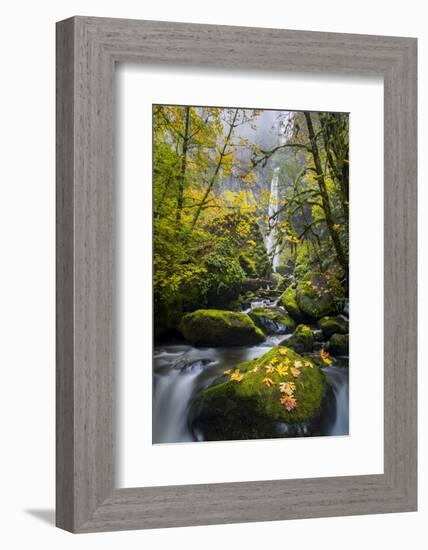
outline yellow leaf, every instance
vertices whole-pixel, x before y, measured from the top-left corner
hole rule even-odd
[[[300,370],[297,369],[293,367],[290,370],[291,374],[296,378],[299,377],[301,373]]]
[[[297,402],[295,398],[288,395],[283,396],[285,397],[280,398],[280,403],[285,406],[285,407],[289,412],[297,406]]]
[[[267,373],[274,373],[276,369],[275,368],[273,365],[269,363],[270,364],[265,365],[265,369]]]
[[[331,365],[333,362],[329,355],[325,350],[321,349],[320,351],[320,355],[323,361],[326,365]]]
[[[285,393],[290,396],[293,396],[294,392],[296,389],[296,385],[292,382],[283,382],[281,383],[280,384],[280,391],[283,393]]]
[[[235,369],[233,373],[231,375],[230,380],[233,380],[239,382],[244,378],[243,374],[240,373],[240,369]]]
[[[288,372],[288,367],[283,364],[279,364],[276,369],[279,376],[285,376]]]

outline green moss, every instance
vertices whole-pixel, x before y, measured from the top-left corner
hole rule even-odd
[[[242,251],[239,256],[239,262],[241,267],[244,271],[247,276],[252,278],[256,278],[258,274],[257,269],[257,265],[255,259],[251,257],[251,255],[246,251]]]
[[[333,334],[329,340],[326,345],[326,350],[333,355],[339,356],[344,355],[349,355],[349,334]]]
[[[279,308],[257,307],[252,309],[249,315],[256,325],[267,334],[282,333],[287,333],[293,331],[295,327],[295,322],[284,311]],[[274,325],[280,325],[279,327]]]
[[[286,309],[292,319],[297,322],[301,322],[305,319],[299,307],[297,300],[296,289],[290,286],[289,286],[282,295],[279,301]]]
[[[318,321],[318,325],[327,339],[331,337],[334,334],[344,334],[348,333],[349,324],[346,320],[341,317],[334,317],[326,316]]]
[[[343,298],[344,294],[343,290],[338,280],[333,274],[329,274],[317,272],[310,272],[297,284],[296,297],[297,305],[306,316],[312,319],[319,319],[327,315],[338,313],[338,305]]]
[[[217,346],[224,346],[247,345],[260,343],[264,341],[265,337],[262,331],[258,328],[247,314],[238,312],[219,310],[197,310],[197,311],[187,314],[182,318],[180,325],[180,329],[186,339],[196,345]]]
[[[274,272],[271,275],[271,279],[274,283],[274,286],[275,290],[279,291],[283,290],[284,280],[284,278],[280,273]]]
[[[300,324],[296,328],[293,335],[288,339],[281,343],[292,349],[298,353],[308,352],[312,351],[314,342],[314,334],[312,330],[306,325]]]
[[[279,346],[271,350],[259,359],[239,364],[237,368],[243,376],[241,381],[229,380],[211,387],[203,391],[199,400],[199,421],[208,429],[208,439],[246,438],[275,435],[274,422],[285,422],[289,424],[307,422],[319,415],[321,406],[327,387],[323,372],[291,349]],[[291,382],[295,384],[294,397],[297,403],[295,408],[288,411],[280,400],[284,395],[280,390],[281,382]],[[273,362],[275,366],[289,364],[287,373],[269,372],[265,369]],[[291,368],[297,361],[299,377],[292,376]],[[265,382],[267,378],[275,383],[267,387]]]

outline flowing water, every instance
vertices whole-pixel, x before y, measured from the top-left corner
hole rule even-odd
[[[275,222],[271,221],[272,225],[271,229],[266,238],[266,248],[269,255],[272,259],[272,266],[274,272],[279,264],[280,259],[276,241],[276,226]],[[273,172],[270,188],[270,199],[269,203],[268,214],[269,218],[274,215],[277,209],[278,205],[278,186],[279,172],[280,168],[276,167]]]
[[[189,415],[192,404],[199,391],[211,385],[221,378],[224,370],[234,367],[240,362],[260,357],[272,348],[291,335],[282,335],[268,336],[264,343],[254,346],[207,348],[172,342],[157,346],[154,350],[153,411],[153,443],[184,442],[203,440],[203,434],[193,431],[189,421]],[[334,366],[323,369],[332,389],[322,424],[322,435],[343,435],[348,433],[348,369]],[[290,432],[285,424],[281,427],[284,438]],[[306,435],[304,425],[296,435]],[[346,364],[347,359],[343,357],[338,364]]]
[[[349,373],[348,368],[340,367],[327,367],[323,369],[326,376],[333,390],[335,401],[335,410],[329,419],[327,419],[327,427],[328,435],[341,435],[349,433]]]

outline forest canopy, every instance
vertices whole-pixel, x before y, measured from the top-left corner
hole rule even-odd
[[[349,157],[349,115],[345,113],[282,111],[256,109],[153,105],[153,187],[155,336],[159,337],[177,329],[184,314],[204,307],[240,311],[250,293],[263,284],[283,291],[312,273],[321,273],[338,281],[343,291],[340,299],[346,299],[348,284]]]

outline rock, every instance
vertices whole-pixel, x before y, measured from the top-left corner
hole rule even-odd
[[[335,356],[349,355],[349,334],[333,334],[330,339],[326,344],[325,349],[330,353]]]
[[[291,286],[289,286],[282,295],[279,300],[280,304],[284,306],[292,319],[298,323],[304,321],[304,316],[297,303],[296,289]]]
[[[258,359],[238,364],[235,370],[228,374],[227,381],[210,387],[202,391],[196,401],[192,411],[193,419],[192,428],[203,432],[205,440],[220,440],[283,437],[288,434],[278,427],[284,423],[290,426],[289,435],[310,435],[322,408],[322,403],[327,390],[326,380],[323,372],[311,363],[287,347],[276,347]],[[281,391],[280,383],[291,383],[288,388],[290,400],[283,401],[287,394]],[[306,423],[307,430],[303,431],[291,428]],[[230,377],[237,372],[237,378]]]
[[[304,315],[311,319],[317,320],[328,315],[333,315],[338,313],[338,304],[344,297],[344,292],[338,280],[333,274],[317,272],[311,272],[304,276],[297,285],[296,294],[296,300],[299,308]]]
[[[322,349],[323,349],[323,343],[318,341],[314,341],[313,350],[314,351],[318,351]]]
[[[314,335],[312,330],[306,325],[300,324],[296,328],[292,336],[288,339],[282,342],[281,341],[281,345],[285,345],[293,350],[298,353],[309,352],[313,351],[314,339]]]
[[[330,338],[334,334],[344,334],[348,333],[349,329],[349,324],[347,320],[340,316],[335,317],[327,316],[318,321],[318,325],[322,331],[326,339]]]
[[[206,367],[214,362],[210,359],[199,359],[191,361],[187,358],[179,360],[173,367],[177,369],[182,373],[191,374],[199,373],[203,371]]]
[[[244,313],[220,310],[198,310],[191,313],[184,315],[180,324],[180,329],[185,339],[195,345],[210,346],[232,346],[257,344],[263,342],[265,339],[263,332],[257,327],[249,316]]]
[[[348,319],[349,317],[349,300],[345,300],[345,301],[343,309],[343,313]]]
[[[286,334],[292,332],[295,327],[295,322],[289,317],[285,311],[279,308],[259,307],[254,307],[249,315],[256,325],[266,334]]]
[[[314,342],[324,342],[325,340],[322,330],[318,329],[314,329],[316,330],[313,330],[314,340]]]
[[[241,292],[245,294],[248,293],[254,293],[262,288],[267,288],[271,283],[270,279],[251,278],[247,278],[242,281],[241,286]]]

